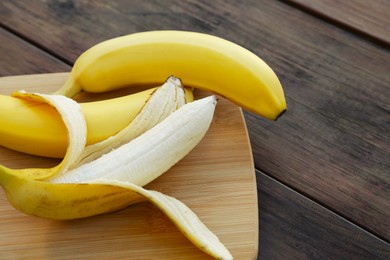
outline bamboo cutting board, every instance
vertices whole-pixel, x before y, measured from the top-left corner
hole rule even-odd
[[[250,145],[241,109],[220,97],[212,124],[204,139],[190,154],[167,172],[144,188],[157,190],[180,200],[190,207],[209,228],[215,233],[236,259],[255,259],[257,254],[258,240],[258,210],[255,174]],[[0,259],[157,259],[210,259],[207,255],[192,245],[170,221],[167,217],[151,204],[146,202],[131,206],[118,212],[73,221],[54,221],[25,215],[12,208],[6,199],[2,189],[0,189]],[[66,79],[67,73],[6,77],[0,78],[0,94],[8,94],[15,90],[23,89],[43,93],[49,93],[58,88]],[[48,167],[58,164],[58,160],[32,156],[13,151],[0,146],[0,164],[13,168],[34,167]],[[126,93],[120,91],[93,96],[93,98],[109,97]],[[200,97],[209,94],[196,89],[195,96]],[[85,95],[82,99],[89,100],[92,95]]]

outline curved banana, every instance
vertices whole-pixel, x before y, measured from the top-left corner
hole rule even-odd
[[[95,197],[97,191],[80,191],[89,188],[88,184],[107,181],[132,183],[138,186],[142,186],[155,179],[175,164],[197,145],[207,131],[211,123],[216,103],[215,97],[211,96],[184,105],[143,134],[123,145],[119,146],[113,141],[115,149],[106,154],[102,151],[101,156],[97,159],[68,171],[68,166],[78,161],[77,157],[81,154],[80,150],[83,146],[83,134],[85,130],[78,124],[68,124],[75,119],[77,123],[81,117],[77,113],[77,109],[70,110],[66,107],[56,107],[61,113],[68,128],[70,144],[65,157],[61,164],[65,165],[61,169],[54,167],[44,174],[38,173],[46,169],[10,169],[3,166],[0,167],[0,184],[4,189],[12,205],[26,213],[45,218],[60,219],[72,219],[81,218],[112,211],[113,204],[115,209],[128,205],[126,201],[106,204],[105,198],[113,197],[116,201],[116,193],[107,188],[109,194],[96,196],[96,200],[84,201],[85,196]],[[46,201],[39,199],[46,194]],[[146,109],[157,111],[152,106]],[[122,131],[131,131],[131,129],[125,129]],[[63,205],[73,205],[71,208]],[[139,120],[140,125],[145,123]],[[41,98],[47,98],[43,94]],[[76,192],[76,188],[81,190]]]
[[[59,115],[54,108],[45,103],[39,103],[4,95],[0,95],[0,145],[18,151],[36,155],[58,158],[62,158],[65,154],[67,143],[67,134],[66,129]],[[141,110],[156,88],[152,88],[141,92],[113,99],[91,102],[79,103],[86,119],[87,129],[87,144],[94,144],[116,134],[128,125],[136,116]],[[185,88],[187,102],[193,100],[192,90]]]
[[[236,44],[218,37],[200,33],[180,31],[151,31],[132,34],[99,43],[83,53],[76,61],[72,70],[66,82],[56,93],[72,97],[82,90],[89,92],[102,92],[134,85],[147,85],[161,83],[161,80],[172,74],[184,80],[184,85],[211,91],[226,98],[247,110],[269,119],[276,120],[286,109],[286,102],[281,84],[273,70],[260,58],[248,50]]]
[[[84,148],[86,133],[81,110],[76,102],[68,102],[63,96],[47,96],[49,95],[19,93],[19,97],[46,100],[57,109],[69,130],[70,148],[62,163],[64,167],[55,171],[49,170],[50,180],[41,180],[42,174],[36,174],[39,169],[13,170],[0,165],[0,183],[4,190],[10,203],[17,209],[25,213],[41,217],[55,219],[69,219],[80,218],[115,211],[136,203],[147,200],[154,204],[167,215],[180,230],[197,246],[206,253],[219,259],[232,259],[232,255],[219,240],[199,219],[188,207],[176,199],[155,191],[146,190],[141,187],[159,176],[181,159],[198,144],[210,126],[213,116],[216,100],[213,96],[182,105],[185,102],[179,102],[179,108],[142,135],[123,145],[114,137],[108,142],[115,146],[104,145],[99,158],[67,172],[67,166],[73,164],[82,153],[79,148]],[[121,146],[105,155],[105,147],[116,147]],[[120,140],[129,138],[127,134],[119,133]],[[155,106],[146,106],[145,110],[156,111]],[[135,124],[144,125],[144,120],[134,120]],[[149,113],[142,113],[142,117],[148,118]],[[125,132],[131,132],[132,128],[124,128]],[[178,99],[184,100],[184,91],[183,93]],[[154,102],[151,98],[148,103]],[[160,118],[160,114],[154,117]]]

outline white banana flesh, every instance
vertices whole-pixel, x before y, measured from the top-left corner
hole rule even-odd
[[[214,107],[216,102],[215,97],[211,96],[185,105],[173,113],[160,123],[137,138],[89,163],[84,164],[77,168],[64,173],[48,180],[53,183],[82,183],[101,178],[130,182],[140,186],[144,186],[162,174],[184,157],[196,146],[206,133],[213,118]]]
[[[162,86],[156,89],[140,112],[128,126],[115,135],[108,138],[98,143],[92,145],[86,146],[79,159],[75,163],[72,168],[85,164],[92,161],[126,143],[142,134],[163,120],[168,116],[186,103],[185,93],[180,79],[170,76]]]
[[[55,190],[55,185],[60,185],[61,189],[68,184],[73,186],[78,183],[93,185],[114,186],[128,191],[129,201],[139,202],[138,195],[151,202],[167,215],[185,236],[204,252],[218,259],[233,259],[232,255],[219,240],[186,205],[174,198],[155,191],[150,191],[141,187],[157,178],[189,153],[201,140],[207,131],[212,121],[216,102],[215,96],[208,97],[186,104],[183,90],[175,79],[171,78],[158,92],[163,96],[173,97],[174,102],[170,104],[166,103],[164,111],[156,117],[156,106],[149,104],[134,122],[133,126],[127,128],[101,145],[103,153],[98,149],[91,149],[92,153],[84,150],[86,131],[81,110],[76,102],[69,102],[62,96],[21,93],[17,95],[22,98],[40,99],[53,105],[60,113],[69,131],[69,148],[61,166],[50,169],[44,174],[45,178],[53,176],[42,182],[43,176],[38,174],[31,179],[32,186],[40,182],[46,185],[35,185]],[[133,134],[128,134],[133,128],[140,129],[149,129],[144,133],[124,144],[119,139],[124,136],[126,140],[133,138]],[[70,165],[79,165],[73,169],[67,170]],[[29,183],[25,177],[22,183]]]

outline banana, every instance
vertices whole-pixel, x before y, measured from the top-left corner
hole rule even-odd
[[[46,101],[57,109],[67,128],[70,144],[61,167],[50,169],[43,174],[39,174],[40,169],[13,170],[0,165],[0,183],[4,190],[10,203],[17,209],[25,213],[45,218],[56,219],[70,219],[81,218],[115,211],[142,201],[150,201],[169,217],[178,228],[197,246],[206,253],[219,259],[233,259],[231,254],[219,240],[186,205],[174,198],[155,191],[150,191],[141,187],[158,177],[191,151],[200,141],[208,130],[212,120],[216,103],[214,95],[184,105],[184,92],[176,99],[182,99],[177,106],[172,106],[175,111],[160,121],[160,115],[155,116],[150,113],[139,113],[146,118],[154,116],[158,120],[150,120],[157,123],[146,132],[125,144],[118,142],[118,138],[132,139],[128,134],[122,132],[131,132],[132,128],[126,128],[104,144],[101,153],[95,149],[95,153],[100,153],[98,158],[68,171],[68,167],[80,161],[78,158],[84,153],[82,149],[86,142],[86,124],[80,107],[75,101],[67,100],[63,96],[21,93],[16,96],[21,98]],[[147,120],[133,120],[134,124],[149,124]],[[145,106],[145,110],[156,111],[155,106]],[[105,154],[107,147],[117,148]],[[151,98],[148,103],[153,102]]]
[[[269,119],[275,120],[285,111],[287,106],[282,87],[276,75],[266,63],[253,53],[229,41],[213,36],[199,33],[179,31],[151,31],[120,37],[100,43],[83,53],[77,60],[66,82],[56,93],[72,97],[82,90],[90,92],[103,92],[133,85],[153,85],[162,84],[161,80],[173,73],[181,78],[185,78],[185,86],[199,88],[214,92],[230,100],[243,108]],[[58,158],[62,158],[66,150],[66,130],[60,118],[54,109],[43,103],[37,104],[0,94],[0,145],[15,150],[36,155]],[[133,120],[153,91],[149,90],[123,97],[104,101],[82,103],[81,106],[87,121],[87,144],[97,143],[117,133]],[[187,100],[193,100],[192,92],[186,88]]]
[[[63,158],[67,147],[67,132],[60,116],[55,109],[46,103],[39,103],[14,97],[4,95],[0,95],[0,145],[18,151],[36,155],[57,158]],[[87,129],[87,139],[86,141],[88,145],[96,143],[116,134],[128,125],[137,115],[141,110],[156,88],[151,88],[134,94],[112,99],[100,101],[81,103],[80,105],[86,119]],[[185,88],[186,96],[186,101],[189,102],[193,100],[192,90]]]
[[[211,96],[184,105],[145,133],[125,144],[115,149],[93,161],[68,171],[52,171],[43,178],[38,172],[45,169],[27,169],[19,170],[9,169],[3,166],[0,182],[4,189],[10,193],[15,194],[9,199],[12,201],[19,196],[31,199],[35,196],[29,196],[26,188],[16,189],[18,185],[8,186],[7,183],[19,183],[21,179],[32,182],[43,187],[66,187],[59,184],[83,184],[79,188],[86,184],[104,180],[131,183],[139,186],[143,186],[155,179],[184,157],[202,138],[208,129],[211,123],[216,102],[215,97]],[[71,209],[54,204],[52,210],[40,210],[46,206],[36,207],[39,201],[34,203],[30,201],[30,203],[19,203],[15,208],[23,208],[26,213],[46,218],[65,219],[80,218],[102,213],[109,212],[110,205],[106,205],[108,209],[97,206],[92,202],[88,209],[83,205],[76,205]],[[56,200],[60,199],[65,201],[72,200],[78,200],[79,197],[76,192],[67,192],[63,189],[62,196],[56,196]],[[65,160],[70,157],[65,156],[63,164],[72,165],[76,160],[77,155],[70,160]],[[78,141],[75,135],[70,141],[78,145],[68,147],[82,146],[82,142]],[[66,154],[71,154],[80,149],[69,149]],[[65,113],[73,113],[66,109]],[[80,206],[80,210],[74,209]],[[100,213],[96,213],[98,207]],[[70,132],[77,132],[76,129]]]
[[[161,80],[172,74],[185,80],[184,85],[211,91],[224,97],[247,110],[272,120],[276,120],[287,108],[283,90],[278,78],[272,69],[260,58],[248,50],[236,44],[218,37],[200,33],[181,31],[151,31],[132,34],[105,41],[94,46],[83,53],[76,61],[66,82],[56,93],[72,97],[83,90],[89,92],[103,92],[133,85],[143,85],[160,84]]]
[[[85,118],[78,104],[73,100],[60,95],[48,95],[35,93],[15,92],[14,96],[22,99],[41,103],[45,102],[54,107],[62,119],[67,130],[69,143],[65,156],[60,164],[55,167],[47,169],[17,169],[18,174],[37,180],[46,179],[56,174],[58,175],[70,169],[91,161],[128,142],[140,135],[154,126],[180,107],[185,103],[185,95],[180,80],[171,76],[164,84],[153,92],[148,100],[139,113],[130,124],[115,135],[95,144],[85,146],[87,132]]]

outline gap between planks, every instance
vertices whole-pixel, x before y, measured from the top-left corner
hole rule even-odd
[[[285,4],[295,8],[330,24],[334,26],[349,32],[365,40],[375,44],[382,47],[386,48],[390,47],[390,43],[385,39],[374,34],[368,33],[365,30],[357,28],[352,25],[332,17],[313,8],[300,3],[293,0],[277,0]]]
[[[73,62],[72,62],[52,51],[48,48],[30,38],[22,33],[20,33],[16,30],[13,29],[6,25],[4,25],[0,20],[0,28],[19,38],[27,43],[42,51],[58,60],[63,63],[71,67],[73,67]]]
[[[378,234],[374,231],[368,228],[363,226],[349,218],[343,214],[321,202],[315,198],[304,192],[303,191],[293,187],[276,177],[271,174],[256,167],[255,166],[256,176],[258,175],[256,174],[263,174],[280,185],[289,190],[293,192],[298,194],[306,199],[310,202],[317,206],[326,210],[336,215],[347,223],[348,223],[353,226],[354,226],[358,229],[367,233],[373,236],[379,240],[385,243],[390,244],[390,240],[389,240],[382,236]]]

